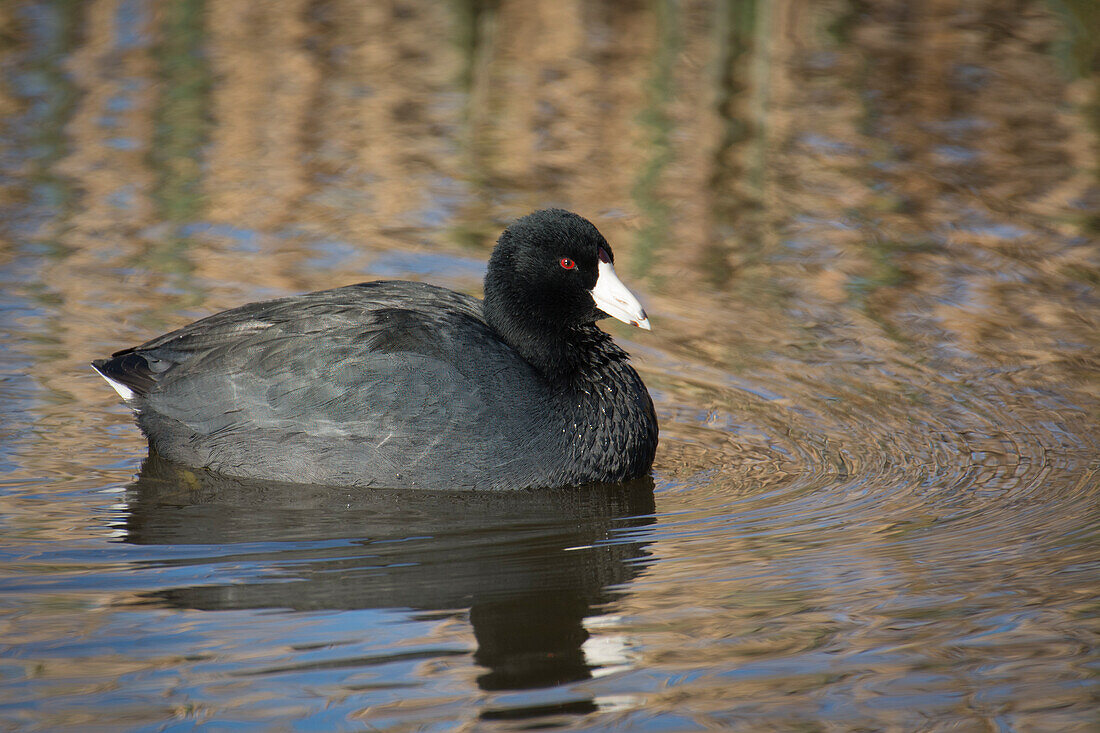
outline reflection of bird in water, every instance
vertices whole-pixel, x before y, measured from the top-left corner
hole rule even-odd
[[[625,353],[595,323],[608,316],[649,328],[644,309],[616,277],[610,245],[589,221],[568,212],[548,209],[520,219],[503,232],[488,264],[484,301],[441,288],[411,282],[374,282],[249,305],[220,313],[92,364],[136,412],[139,425],[161,455],[188,465],[207,467],[228,475],[331,485],[434,489],[517,489],[632,480],[649,473],[657,443],[657,422],[650,396]]]
[[[144,595],[145,602],[158,606],[212,610],[285,608],[298,611],[385,608],[448,611],[467,609],[478,645],[473,659],[487,670],[477,679],[482,689],[495,691],[541,688],[591,677],[594,661],[585,657],[586,617],[597,615],[621,592],[615,588],[637,576],[646,541],[635,532],[616,534],[653,523],[653,485],[650,479],[618,485],[595,485],[572,489],[496,493],[381,490],[366,491],[238,480],[180,466],[151,453],[127,494],[128,506],[122,541],[137,544],[213,546],[210,562],[232,563],[232,545],[246,543],[240,558],[261,571],[232,578],[232,582],[169,588]],[[588,699],[568,703],[558,712],[590,710],[595,703]],[[201,564],[203,559],[190,550],[179,566]]]

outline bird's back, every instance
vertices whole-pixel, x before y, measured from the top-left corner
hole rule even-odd
[[[504,489],[536,485],[564,456],[545,440],[556,431],[539,418],[552,416],[553,396],[540,376],[483,321],[479,300],[437,287],[409,282],[374,282],[249,305],[220,313],[94,364],[103,375],[134,394],[129,401],[154,448],[165,457],[231,475],[337,485]]]

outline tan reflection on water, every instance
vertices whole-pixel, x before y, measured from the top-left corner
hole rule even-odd
[[[0,66],[36,78],[40,91],[1,81],[0,258],[6,296],[34,306],[4,327],[7,349],[33,372],[33,404],[11,417],[12,491],[0,495],[11,536],[46,542],[94,541],[105,532],[87,497],[43,502],[43,479],[68,492],[126,483],[142,451],[142,440],[86,361],[213,311],[250,300],[384,276],[419,278],[478,293],[476,269],[506,221],[541,205],[570,207],[597,222],[654,319],[652,335],[613,326],[655,393],[662,421],[653,561],[592,636],[636,645],[634,670],[701,673],[695,683],[652,691],[629,676],[608,687],[630,709],[687,711],[698,724],[762,731],[815,720],[814,695],[844,699],[835,728],[913,729],[912,708],[924,709],[934,730],[1006,720],[1021,730],[1087,730],[1095,665],[1100,384],[1099,84],[1089,2],[695,2],[217,2],[48,4],[19,0],[0,7]],[[95,634],[128,590],[71,596],[43,622],[22,615],[8,621],[6,635]],[[94,696],[90,680],[138,673],[149,661],[101,656],[65,691]],[[416,268],[442,254],[471,268]],[[40,675],[69,680],[67,665],[50,659]],[[42,717],[43,726],[81,724],[73,712]]]
[[[309,192],[309,170],[304,167],[306,127],[321,74],[304,45],[311,29],[305,16],[309,4],[303,1],[281,0],[274,8],[246,2],[219,2],[208,5],[205,24],[210,75],[218,81],[210,87],[209,113],[213,116],[203,191],[210,218],[250,229],[270,229],[290,221],[295,205]]]

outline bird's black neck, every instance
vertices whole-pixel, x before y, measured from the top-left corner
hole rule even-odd
[[[487,293],[483,309],[486,320],[514,350],[545,378],[551,389],[558,413],[564,417],[567,430],[553,438],[562,442],[557,452],[566,458],[561,475],[566,483],[580,483],[594,480],[616,482],[644,475],[652,463],[657,442],[657,424],[652,402],[640,378],[629,364],[627,354],[593,323],[556,328],[519,309],[501,307]],[[590,418],[594,413],[602,418],[594,423]]]
[[[584,387],[582,383],[597,378],[609,363],[626,361],[627,355],[594,323],[575,325],[564,327],[543,322],[495,307],[493,301],[486,299],[484,309],[486,320],[514,350],[538,371],[555,388]]]

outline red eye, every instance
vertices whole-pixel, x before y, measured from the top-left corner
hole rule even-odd
[[[575,268],[575,262],[568,258],[562,258],[559,263],[561,267],[568,270]]]

